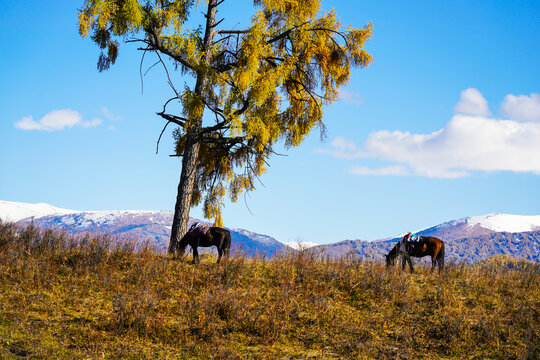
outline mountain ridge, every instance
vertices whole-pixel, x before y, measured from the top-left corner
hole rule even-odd
[[[540,216],[521,216],[497,213],[482,216],[470,217],[450,221],[416,231],[413,234],[428,236],[433,236],[439,238],[445,242],[446,250],[446,258],[451,261],[463,261],[469,263],[480,261],[495,255],[509,255],[517,258],[540,262],[540,226],[535,222],[540,220]],[[310,251],[326,258],[354,257],[366,260],[381,260],[402,237],[403,235],[373,241],[357,240],[347,240],[331,244],[326,244],[310,248]],[[492,221],[494,216],[514,220],[506,223],[508,229],[527,229],[531,231],[496,231],[492,228],[503,228]]]
[[[133,210],[89,211],[79,211],[59,208],[43,203],[32,204],[0,201],[0,219],[7,221],[17,220],[16,223],[23,225],[33,224],[40,227],[64,231],[74,234],[81,234],[86,232],[97,233],[106,233],[121,238],[147,240],[162,251],[166,251],[168,247],[172,222],[173,213],[169,211]],[[228,228],[233,239],[231,251],[249,256],[272,256],[279,252],[291,249],[270,236],[243,229],[234,229]],[[196,221],[205,223],[206,222],[190,217],[189,226]],[[213,247],[200,250],[204,252],[216,252]]]
[[[497,254],[516,256],[538,262],[540,245],[540,215],[515,215],[499,213],[493,213],[481,216],[472,216],[446,222],[415,231],[416,234],[439,237],[448,245],[447,256],[458,261],[475,262]],[[33,223],[38,226],[61,230],[76,234],[87,232],[100,232],[133,239],[146,239],[164,251],[168,248],[173,213],[168,211],[134,210],[90,211],[80,211],[58,208],[45,203],[30,204],[4,201],[0,201],[0,218],[8,222],[12,218],[18,219],[18,223],[22,225]],[[325,257],[334,258],[349,256],[372,260],[380,260],[403,235],[371,241],[357,240],[345,240],[327,244],[318,244],[307,242],[302,242],[300,249],[315,252]],[[297,251],[295,244],[280,242],[270,236],[243,229],[229,229],[233,238],[233,250],[249,256],[263,256],[270,257],[282,251]],[[190,218],[190,224],[199,220]],[[507,230],[529,230],[527,231],[505,231]]]

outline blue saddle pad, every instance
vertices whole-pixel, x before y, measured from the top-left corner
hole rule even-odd
[[[208,230],[209,230],[209,226],[206,224],[198,222],[196,222],[191,226],[190,230],[200,234],[205,235]]]
[[[411,234],[413,235],[410,235],[407,241],[414,242],[419,242],[421,239],[421,235],[415,234]]]

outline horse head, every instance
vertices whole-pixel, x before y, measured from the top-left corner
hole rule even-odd
[[[386,267],[389,267],[394,266],[394,262],[395,258],[389,254],[387,255],[385,255],[386,261]]]
[[[183,236],[178,244],[177,253],[180,257],[183,257],[185,252],[186,247],[191,243],[191,239],[192,239],[194,235],[192,229],[191,229]]]

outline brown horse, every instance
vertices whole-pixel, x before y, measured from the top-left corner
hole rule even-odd
[[[439,273],[444,267],[445,245],[443,241],[435,237],[429,236],[419,236],[417,241],[410,241],[409,238],[412,234],[408,232],[394,247],[386,256],[386,263],[387,267],[393,266],[395,264],[395,260],[398,256],[402,256],[402,268],[404,271],[407,261],[409,265],[411,273],[414,272],[413,266],[410,257],[416,257],[420,258],[426,256],[431,256],[432,263],[431,272],[435,267],[437,263],[439,267]]]
[[[230,253],[231,239],[231,235],[228,230],[218,227],[210,227],[205,231],[201,231],[193,227],[183,236],[178,245],[178,254],[182,257],[188,244],[190,245],[193,251],[193,261],[195,264],[199,264],[198,247],[200,246],[205,247],[216,246],[219,254],[217,261],[219,263],[223,255],[228,258]]]

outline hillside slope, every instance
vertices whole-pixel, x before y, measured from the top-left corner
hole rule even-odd
[[[538,359],[540,355],[540,264],[503,258],[477,265],[454,266],[450,263],[442,274],[419,270],[414,274],[386,271],[383,264],[347,261],[321,262],[301,252],[264,260],[235,257],[217,265],[214,258],[206,254],[198,267],[148,250],[135,252],[128,247],[112,248],[102,236],[94,235],[76,246],[66,237],[48,230],[39,231],[31,227],[23,231],[0,221],[0,359],[377,359]]]
[[[18,222],[22,225],[33,224],[40,227],[66,231],[75,234],[87,232],[92,233],[105,233],[124,238],[146,240],[155,245],[163,251],[167,250],[169,242],[173,213],[166,211],[97,211],[95,212],[85,212],[62,215],[45,216],[33,219],[24,219]],[[288,248],[284,245],[271,237],[241,229],[228,229],[231,233],[232,242],[231,253],[240,252],[249,257],[254,256],[272,256]],[[201,252],[215,252],[215,247],[206,249],[202,248]],[[190,218],[188,226],[199,220]]]

